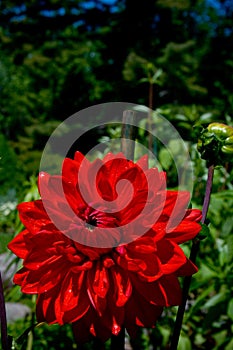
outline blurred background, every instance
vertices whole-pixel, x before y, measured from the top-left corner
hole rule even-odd
[[[13,287],[10,278],[18,263],[7,251],[6,245],[13,236],[22,229],[17,216],[16,205],[23,200],[32,200],[38,198],[36,184],[41,154],[48,138],[56,127],[72,114],[95,104],[118,101],[142,104],[157,110],[176,127],[189,148],[195,173],[195,180],[192,205],[200,208],[203,200],[206,177],[206,166],[195,150],[200,128],[216,120],[232,126],[233,103],[233,2],[229,0],[170,0],[144,1],[122,0],[64,1],[52,0],[10,1],[0,1],[0,235],[1,269],[4,273],[6,297],[9,309],[12,303],[23,304],[20,316],[10,315],[9,332],[16,337],[34,321],[34,300],[22,295],[18,287]],[[198,264],[201,268],[192,285],[190,307],[187,312],[179,349],[232,349],[233,293],[233,226],[232,209],[233,205],[232,166],[227,162],[224,167],[216,169],[209,217],[211,221],[209,236],[203,242]],[[69,327],[60,328],[44,326],[24,341],[24,349],[75,349]],[[144,330],[134,349],[165,349],[174,323],[175,311],[169,309],[164,314],[159,326],[153,331]],[[84,152],[90,147],[90,142],[120,136],[120,129],[109,128],[97,131],[79,145],[79,149]],[[168,174],[168,185],[174,188],[174,165],[168,151],[162,146],[156,150],[160,162]],[[140,143],[148,144],[148,136],[141,130],[138,136]],[[179,153],[179,145],[173,145],[175,152]],[[156,122],[152,119],[152,129]]]

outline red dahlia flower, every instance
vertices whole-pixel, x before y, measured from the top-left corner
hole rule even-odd
[[[178,277],[193,274],[198,270],[184,254],[179,244],[194,238],[200,230],[199,221],[201,217],[201,211],[193,209],[186,209],[189,199],[189,192],[168,191],[165,187],[165,174],[154,168],[148,169],[146,155],[136,163],[126,160],[123,154],[109,154],[102,160],[97,160],[92,163],[77,151],[74,160],[65,159],[62,170],[62,175],[58,176],[40,173],[39,180],[39,187],[42,199],[37,201],[21,203],[18,207],[21,221],[26,228],[10,242],[9,247],[17,256],[23,259],[23,267],[14,275],[14,282],[20,285],[23,293],[38,294],[37,307],[37,320],[51,323],[72,323],[75,335],[78,341],[86,341],[93,335],[105,341],[113,334],[117,335],[123,325],[132,337],[139,326],[152,328],[165,306],[178,305],[181,300],[181,292]]]

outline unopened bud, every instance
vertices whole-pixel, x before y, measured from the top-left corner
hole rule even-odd
[[[233,161],[233,127],[229,126],[222,123],[216,123],[218,122],[209,124],[207,128],[202,130],[198,141],[197,148],[201,155],[201,157],[207,161],[207,166],[214,165],[222,165],[227,162]]]

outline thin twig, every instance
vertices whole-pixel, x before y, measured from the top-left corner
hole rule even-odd
[[[5,304],[3,288],[1,273],[0,271],[0,314],[1,332],[1,339],[2,349],[5,350],[10,350],[8,342],[7,327],[6,311]]]
[[[153,99],[153,84],[151,81],[149,84],[149,103],[148,120],[148,147],[149,151],[153,152],[153,143],[152,126],[152,117]]]
[[[190,286],[191,282],[192,276],[185,276],[184,281],[182,292],[182,301],[180,306],[179,306],[177,314],[171,342],[170,350],[176,350],[178,345],[181,330],[184,314]],[[208,175],[204,200],[203,204],[202,215],[201,223],[205,223],[208,210],[209,206],[212,186],[213,181],[214,169],[214,165],[211,165],[208,169]],[[199,250],[200,242],[199,238],[194,238],[190,254],[190,260],[194,263],[196,262],[196,258]]]
[[[131,110],[127,110],[123,112],[122,128],[121,135],[121,151],[123,152],[127,159],[132,160],[134,159],[135,142],[134,142],[136,135],[136,127],[134,126],[135,122],[135,112]]]
[[[204,223],[205,223],[206,218],[209,206],[210,199],[212,187],[214,171],[214,165],[211,165],[208,169],[208,176],[207,180],[205,196],[203,205],[202,216],[201,222]]]

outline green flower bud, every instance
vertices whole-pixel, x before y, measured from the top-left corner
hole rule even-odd
[[[225,145],[227,146],[223,145],[225,146],[222,146],[221,151],[222,149],[222,152],[233,156],[233,145],[231,146]]]
[[[232,136],[233,136],[233,128],[229,126],[222,123],[211,123],[207,128],[210,133],[214,133],[219,139],[224,140],[229,137]]]
[[[226,139],[224,143],[226,145],[233,145],[233,136],[231,136],[227,138]]]
[[[207,161],[207,166],[212,165],[210,164],[217,165],[222,165],[226,162],[233,161],[233,127],[229,126],[222,123],[210,123],[207,128],[202,130],[198,141],[197,148],[200,153],[201,153],[201,157]]]

